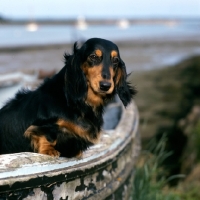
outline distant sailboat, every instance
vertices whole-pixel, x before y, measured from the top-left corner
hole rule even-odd
[[[34,19],[35,19],[35,14],[34,10],[35,10],[34,6],[31,6],[29,12],[30,10],[29,22],[26,26],[26,30],[30,32],[34,32],[38,30],[38,28],[39,28],[37,23],[36,23]]]
[[[26,25],[26,30],[32,32],[34,32],[38,30],[38,24],[35,23],[35,22],[31,22]]]
[[[174,20],[170,20],[166,22],[165,21],[165,25],[169,27],[174,27],[178,25],[178,21]]]
[[[127,29],[128,28],[130,24],[128,20],[124,19],[122,19],[118,21],[117,24],[119,28],[123,29]]]
[[[86,22],[85,17],[81,15],[82,16],[78,16],[77,19],[76,28],[80,30],[84,30],[87,29],[88,26]]]

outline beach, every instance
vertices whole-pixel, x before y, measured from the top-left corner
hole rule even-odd
[[[181,37],[177,38],[164,38],[140,39],[136,40],[136,39],[121,41],[114,41],[118,46],[120,51],[121,57],[125,63],[127,68],[128,73],[138,71],[142,71],[154,69],[159,68],[179,62],[183,59],[187,58],[191,56],[200,54],[200,37],[195,36],[191,38],[186,37]],[[73,44],[56,44],[58,45],[34,46],[16,47],[12,48],[12,47],[0,49],[0,74],[15,72],[20,71],[29,72],[29,73],[35,70],[60,70],[63,66],[63,53],[72,53]]]

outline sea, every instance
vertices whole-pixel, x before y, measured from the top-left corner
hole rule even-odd
[[[9,47],[15,47],[35,45],[43,45],[56,44],[71,43],[75,41],[81,40],[85,40],[92,37],[98,37],[107,39],[115,41],[120,40],[139,39],[143,39],[163,37],[196,37],[200,36],[200,20],[191,20],[171,21],[160,23],[155,22],[153,23],[143,23],[127,24],[127,22],[117,24],[109,25],[89,25],[85,23],[79,26],[65,25],[54,25],[56,24],[48,25],[38,25],[34,23],[25,25],[0,25],[0,48]]]

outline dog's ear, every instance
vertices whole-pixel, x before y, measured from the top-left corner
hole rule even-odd
[[[86,97],[87,89],[86,79],[81,68],[81,55],[80,50],[79,48],[78,50],[77,43],[74,44],[73,55],[70,55],[72,56],[66,54],[64,55],[65,59],[66,70],[65,77],[65,90],[67,97],[68,98],[69,98],[75,102],[82,100]]]
[[[128,76],[126,72],[126,67],[124,62],[120,59],[120,61],[117,69],[116,72],[115,80],[116,88],[117,93],[122,102],[125,107],[130,103],[133,97],[136,93],[136,91],[134,87],[129,84],[131,83],[127,82],[127,78]]]

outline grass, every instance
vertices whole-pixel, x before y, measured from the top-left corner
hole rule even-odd
[[[200,162],[200,119],[197,124],[193,130],[193,140],[195,145],[195,149],[197,149],[197,158]]]
[[[167,184],[171,179],[185,177],[182,175],[177,175],[166,178],[165,173],[162,167],[161,168],[161,163],[172,153],[168,152],[165,152],[166,138],[167,137],[163,137],[157,145],[154,140],[152,140],[150,146],[151,151],[144,151],[141,156],[137,166],[136,168],[133,185],[133,194],[132,199],[135,200],[181,200],[180,195],[175,193],[176,192],[170,192],[167,188]]]

